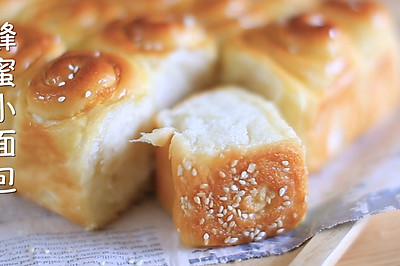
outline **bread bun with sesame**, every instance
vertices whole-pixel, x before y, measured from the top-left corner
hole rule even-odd
[[[351,2],[337,1],[326,1],[315,11],[302,14],[283,23],[275,22],[261,28],[247,31],[227,41],[222,50],[222,81],[239,84],[262,95],[276,104],[284,118],[302,140],[307,149],[307,162],[310,172],[315,172],[356,138],[362,134],[367,128],[381,120],[396,108],[399,98],[399,89],[398,75],[399,63],[396,46],[394,27],[389,14],[382,6],[368,1]]]
[[[161,203],[172,214],[173,220],[181,238],[185,244],[195,247],[208,246],[229,246],[256,241],[286,232],[297,226],[302,220],[306,211],[306,198],[308,191],[304,149],[300,140],[293,131],[280,117],[275,107],[260,97],[236,87],[226,86],[194,95],[171,109],[162,111],[157,118],[158,128],[151,133],[143,135],[140,140],[160,147],[157,151],[157,192]]]
[[[82,43],[82,47],[118,54],[130,60],[142,63],[141,67],[148,69],[151,76],[149,85],[157,91],[154,105],[160,107],[168,107],[194,91],[204,88],[215,82],[216,76],[216,65],[218,53],[216,41],[192,15],[165,14],[153,14],[113,21],[106,26],[102,31],[90,37]]]
[[[32,79],[27,87],[22,88],[16,107],[18,111],[14,128],[18,132],[16,164],[15,170],[19,173],[15,186],[19,194],[89,229],[102,227],[113,219],[144,193],[149,182],[153,163],[153,152],[151,146],[140,143],[129,143],[130,139],[137,137],[140,131],[149,130],[151,118],[155,111],[152,101],[152,92],[148,87],[148,78],[145,72],[130,61],[113,54],[94,52],[70,51],[43,66]]]

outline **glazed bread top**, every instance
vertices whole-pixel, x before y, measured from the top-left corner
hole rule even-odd
[[[94,107],[104,102],[110,104],[118,101],[122,98],[134,95],[138,99],[145,93],[141,86],[136,86],[132,85],[132,81],[136,75],[139,75],[138,71],[129,63],[124,59],[114,55],[97,52],[68,52],[44,66],[32,80],[26,92],[27,98],[28,111],[35,116],[37,121],[46,120],[60,120],[75,117],[90,110]]]
[[[107,25],[99,34],[88,40],[90,46],[96,46],[102,49],[116,49],[113,47],[118,47],[125,52],[132,54],[136,54],[143,53],[144,55],[157,54],[164,54],[180,48],[187,49],[194,49],[210,41],[209,37],[193,16],[189,15],[157,14],[136,17],[121,20],[117,20]]]
[[[241,42],[244,48],[253,50],[254,53],[262,53],[264,58],[265,55],[281,68],[285,70],[292,78],[308,85],[304,87],[317,97],[321,97],[325,96],[329,97],[344,89],[355,76],[355,58],[354,51],[346,34],[332,21],[320,13],[307,13],[295,17],[284,23],[273,23],[263,28],[251,30],[244,33],[237,42]],[[341,83],[337,82],[340,78],[346,77]],[[335,83],[335,88],[330,85]]]

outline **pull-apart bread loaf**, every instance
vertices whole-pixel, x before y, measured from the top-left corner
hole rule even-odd
[[[160,147],[157,151],[157,191],[160,201],[171,214],[183,242],[190,246],[227,246],[256,241],[289,231],[301,222],[306,212],[306,198],[308,191],[304,149],[300,140],[289,126],[280,117],[275,107],[260,97],[235,87],[223,87],[194,95],[170,110],[164,110],[157,117],[158,128],[151,133],[143,135],[140,140]]]
[[[398,80],[398,58],[393,24],[388,13],[383,7],[368,1],[353,2],[335,1],[326,1],[316,11],[297,16],[285,22],[277,22],[258,29],[249,30],[227,42],[222,51],[223,81],[237,83],[258,93],[275,102],[286,121],[292,126],[307,148],[307,163],[311,172],[318,169],[370,126],[380,120],[394,109],[399,99]]]
[[[144,192],[152,167],[152,151],[149,147],[140,143],[129,143],[139,132],[147,129],[151,117],[154,111],[146,72],[129,61],[116,55],[97,52],[67,52],[42,67],[32,79],[27,87],[23,88],[17,102],[18,115],[16,117],[15,128],[18,133],[16,158],[18,175],[16,186],[18,193],[27,197],[43,206],[72,220],[90,229],[101,227],[111,220]]]
[[[153,169],[153,147],[142,143],[129,143],[130,139],[137,138],[140,132],[151,130],[153,117],[157,111],[175,102],[191,92],[199,89],[214,81],[214,67],[217,57],[216,44],[192,17],[176,17],[168,15],[152,15],[128,20],[116,20],[105,27],[103,32],[91,36],[83,50],[67,52],[37,70],[32,78],[22,86],[17,105],[18,114],[14,128],[18,131],[16,167],[18,171],[17,189],[19,193],[60,214],[90,229],[102,227],[146,191]]]
[[[147,69],[150,73],[150,86],[155,89],[155,105],[159,108],[169,106],[190,93],[205,87],[215,82],[216,76],[215,67],[218,55],[216,42],[204,29],[192,15],[156,14],[114,21],[106,26],[102,31],[84,41],[82,47],[119,54],[128,59],[140,63],[142,68]]]

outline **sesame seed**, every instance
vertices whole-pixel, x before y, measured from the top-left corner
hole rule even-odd
[[[256,178],[253,178],[249,179],[249,182],[254,185],[257,185],[258,184],[255,179]]]
[[[182,165],[178,165],[177,168],[177,176],[181,176],[183,173],[183,169]]]
[[[69,64],[68,67],[71,71],[72,70],[74,69],[74,66],[71,64]]]
[[[259,241],[263,239],[264,238],[260,236],[256,236],[254,239],[255,241]]]
[[[234,208],[230,205],[227,206],[228,210],[232,211],[233,209]]]
[[[235,226],[236,224],[236,222],[234,221],[230,221],[229,225],[227,225],[231,228]]]
[[[237,165],[238,161],[239,160],[235,160],[231,163],[231,167],[235,167]]]
[[[68,79],[72,80],[74,78],[74,74],[72,73],[68,75]]]
[[[293,213],[293,218],[295,218],[296,219],[298,215],[296,214],[298,213]]]
[[[211,200],[209,206],[211,208],[213,208],[214,204],[214,201]]]
[[[192,167],[192,163],[189,161],[185,159],[183,161],[183,165],[186,170],[190,170]]]
[[[200,205],[201,204],[201,200],[200,197],[196,196],[194,198],[195,203],[196,203]]]
[[[279,196],[281,196],[281,197],[285,194],[286,190],[286,189],[287,188],[284,187],[280,188],[279,192]]]
[[[201,197],[205,197],[205,193],[204,192],[200,192],[196,194],[197,196]]]
[[[209,238],[209,234],[207,233],[206,232],[203,236],[204,241],[205,240],[208,240]]]
[[[219,173],[220,177],[225,178],[226,176],[226,174],[224,172],[220,171]]]
[[[220,218],[218,218],[218,223],[222,225],[224,223],[222,219]]]
[[[60,87],[65,85],[67,83],[64,81],[61,82],[57,85]]]
[[[223,215],[226,215],[228,210],[226,209],[223,210]]]
[[[210,215],[214,213],[214,209],[210,209],[208,212]]]
[[[254,219],[255,218],[255,214],[254,213],[250,213],[249,216],[250,219]]]
[[[204,201],[205,205],[209,205],[210,201],[209,197],[208,199],[207,197]]]
[[[243,233],[247,238],[249,236],[250,232],[248,231],[244,231]]]
[[[283,227],[283,223],[281,219],[278,219],[277,222],[277,226],[279,227]]]
[[[221,213],[217,213],[216,216],[222,218],[224,215]]]
[[[286,230],[284,228],[280,228],[275,232],[278,234],[280,234],[284,232]]]
[[[79,66],[75,66],[73,70],[73,73],[77,73],[79,69]]]
[[[193,176],[197,176],[197,171],[194,167],[192,170],[192,174]]]
[[[254,172],[256,168],[256,164],[254,163],[250,163],[248,167],[247,172],[252,173]]]
[[[223,189],[225,193],[226,191],[226,193],[229,192],[230,189],[228,187],[224,187]]]
[[[232,185],[231,188],[233,191],[237,191],[238,189],[239,188],[235,185]]]
[[[236,174],[237,172],[236,168],[231,168],[231,173]]]
[[[235,208],[239,207],[239,203],[234,203],[231,205]]]
[[[222,212],[224,208],[224,206],[220,205],[219,209],[219,213],[223,213]]]
[[[242,179],[246,179],[248,176],[248,172],[246,171],[242,171],[241,176]]]
[[[205,189],[209,187],[210,186],[206,183],[202,184],[200,186],[201,189]]]
[[[244,196],[246,192],[243,190],[240,191],[236,194],[240,197]]]
[[[242,216],[242,212],[239,208],[237,211],[238,216],[241,217]]]
[[[288,167],[284,168],[283,167],[283,172],[287,172],[285,173],[290,172],[290,168]]]
[[[266,236],[266,232],[263,231],[261,232],[256,236],[258,237],[262,237]]]
[[[282,165],[287,166],[289,165],[289,161],[285,160],[283,162],[282,160]]]
[[[66,97],[65,96],[61,96],[58,98],[58,102],[60,102],[60,103],[65,101],[66,99]]]
[[[218,198],[222,201],[227,201],[228,198],[225,196],[221,197]]]
[[[238,238],[236,237],[234,237],[230,239],[229,242],[231,244],[232,244],[238,241]]]
[[[247,219],[248,218],[248,214],[244,213],[242,213],[242,218]]]
[[[92,92],[90,91],[86,91],[85,96],[87,98],[91,96]]]
[[[242,185],[246,185],[246,181],[242,180],[237,181]]]
[[[231,221],[233,218],[233,214],[229,215],[227,218],[227,222]]]
[[[228,237],[224,239],[224,243],[226,244],[230,242],[231,238],[229,235]]]
[[[218,229],[214,228],[211,230],[211,234],[212,232],[215,236],[217,234],[217,230]]]
[[[286,201],[282,204],[285,206],[290,206],[291,205],[291,201]]]
[[[227,228],[228,226],[228,225],[225,221],[222,226],[223,228]]]
[[[290,199],[289,196],[285,195],[283,197],[284,200],[289,200]]]
[[[200,225],[204,224],[205,220],[206,219],[202,218],[201,219],[199,223],[199,225]]]

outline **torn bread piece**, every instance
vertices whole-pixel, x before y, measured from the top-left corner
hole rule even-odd
[[[304,149],[300,140],[289,126],[281,119],[275,106],[256,95],[236,87],[225,86],[194,95],[171,110],[164,110],[157,117],[158,128],[151,133],[143,135],[140,141],[148,142],[161,147],[157,151],[157,192],[161,203],[172,215],[176,227],[184,243],[192,247],[211,246],[226,246],[247,243],[278,235],[293,229],[302,221],[307,209],[306,199],[308,191]]]

